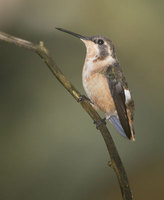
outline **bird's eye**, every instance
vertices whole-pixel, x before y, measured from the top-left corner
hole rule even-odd
[[[100,40],[99,38],[98,43],[100,45],[104,44],[104,42],[101,38]]]

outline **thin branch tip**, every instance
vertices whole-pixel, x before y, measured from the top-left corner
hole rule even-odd
[[[39,44],[42,48],[44,46],[44,42],[42,41],[40,41]]]

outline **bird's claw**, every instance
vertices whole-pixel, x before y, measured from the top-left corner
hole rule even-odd
[[[100,120],[94,120],[94,124],[96,124],[96,128],[99,129],[100,126],[104,124],[106,125],[106,118],[104,118]]]
[[[90,103],[92,103],[90,99],[84,95],[80,95],[80,96],[77,101],[80,102],[84,101],[85,100],[86,100]]]

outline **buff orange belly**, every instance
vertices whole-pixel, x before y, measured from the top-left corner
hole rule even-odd
[[[103,74],[97,73],[94,74],[88,77],[90,78],[83,79],[83,84],[85,89],[88,96],[91,100],[97,107],[108,115],[114,114],[115,112],[115,107],[112,96],[111,95],[110,91],[106,77]]]

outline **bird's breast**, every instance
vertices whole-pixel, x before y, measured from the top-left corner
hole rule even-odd
[[[115,113],[115,107],[114,103],[109,87],[108,82],[104,74],[100,73],[93,73],[85,71],[85,67],[83,70],[83,85],[86,92],[88,96],[95,105],[101,110],[109,115]]]

